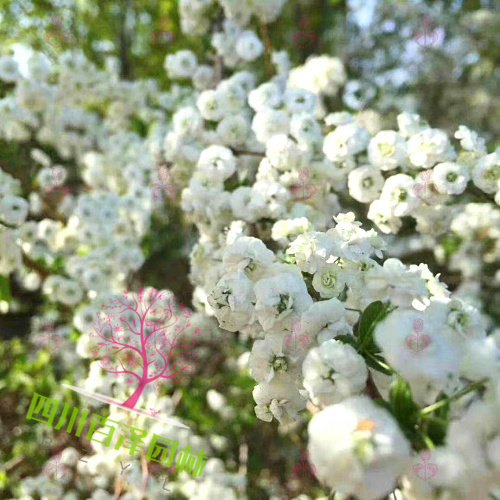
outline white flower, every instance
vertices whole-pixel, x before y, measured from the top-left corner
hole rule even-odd
[[[215,82],[215,70],[211,66],[205,65],[199,65],[195,71],[192,77],[193,85],[199,90],[205,90],[211,87]]]
[[[426,169],[433,167],[436,163],[454,159],[455,153],[445,132],[438,129],[426,129],[411,136],[407,143],[408,151],[408,157],[413,165]]]
[[[463,149],[467,151],[470,151],[484,155],[487,152],[485,144],[485,140],[478,135],[477,132],[471,130],[467,127],[461,124],[458,129],[455,133],[454,137],[460,140],[460,144]]]
[[[170,54],[165,57],[164,67],[169,77],[173,79],[178,79],[191,78],[197,66],[197,59],[195,54],[188,50],[180,50],[174,54]]]
[[[223,419],[228,419],[234,417],[234,409],[227,405],[227,399],[220,393],[215,390],[211,389],[207,391],[207,402],[210,408],[214,411],[220,414]]]
[[[313,113],[316,106],[316,97],[313,93],[306,90],[293,88],[288,88],[285,92],[284,97],[285,105],[288,111],[292,114],[307,113]]]
[[[265,143],[273,136],[277,134],[288,134],[289,130],[289,119],[288,114],[280,110],[265,109],[256,113],[252,122],[252,128],[258,141]]]
[[[404,138],[408,138],[427,128],[419,115],[404,112],[397,116],[397,121],[400,133]]]
[[[266,144],[266,154],[269,162],[272,166],[281,171],[295,170],[300,169],[302,157],[301,152],[294,141],[293,141],[283,134],[279,134],[272,137]]]
[[[280,51],[273,51],[271,55],[271,60],[273,64],[276,68],[277,73],[280,75],[285,75],[289,72],[291,65],[290,56],[286,50],[282,50]]]
[[[348,181],[349,194],[356,200],[363,203],[371,202],[378,198],[384,184],[384,178],[379,170],[367,165],[352,170],[349,174]]]
[[[287,85],[290,87],[305,89],[316,94],[321,93],[330,96],[336,95],[339,89],[346,82],[346,75],[344,66],[342,62],[339,58],[323,55],[310,57],[303,66],[292,69],[289,74]]]
[[[82,300],[83,296],[83,290],[76,281],[66,279],[62,279],[57,289],[55,298],[59,301],[66,305],[76,305]]]
[[[266,201],[261,193],[247,186],[241,186],[231,193],[230,205],[235,218],[247,221],[253,223],[262,218],[266,208]]]
[[[315,468],[318,479],[336,491],[355,496],[361,500],[376,500],[382,498],[394,489],[398,477],[406,468],[409,462],[410,454],[409,444],[399,428],[397,423],[387,411],[375,405],[369,398],[362,396],[354,396],[340,403],[328,407],[313,416],[308,428],[309,438],[308,450],[311,461]]]
[[[221,82],[217,88],[217,92],[221,93],[223,104],[225,108],[225,114],[227,115],[231,113],[239,113],[245,108],[246,92],[244,88],[241,84],[234,80],[229,79]]]
[[[314,289],[319,293],[322,298],[327,298],[338,297],[344,290],[347,280],[346,274],[338,265],[333,264],[320,267],[318,271],[314,275],[312,283]]]
[[[253,0],[251,4],[253,8],[253,12],[260,20],[266,24],[270,23],[276,20],[278,16],[279,16],[286,1],[287,0]]]
[[[262,241],[257,238],[245,236],[241,236],[233,243],[227,246],[223,255],[223,261],[224,269],[228,272],[233,272],[242,271],[253,280],[258,279],[264,275],[267,269],[275,260],[273,252],[268,249]]]
[[[415,298],[425,297],[428,293],[423,280],[418,269],[410,270],[396,258],[389,258],[384,262],[383,266],[376,265],[367,271],[364,276],[368,294],[374,300],[389,300],[395,305],[402,307],[408,307]]]
[[[295,386],[293,377],[285,373],[281,373],[268,382],[263,382],[256,386],[253,391],[253,396],[256,403],[255,412],[258,418],[268,422],[272,421],[273,416],[282,424],[288,424],[298,419],[298,411],[304,409],[306,404],[306,399],[302,397],[299,391]]]
[[[352,346],[332,339],[324,342],[318,347],[310,350],[303,364],[303,384],[314,404],[324,406],[340,402],[350,396],[360,392],[364,389],[368,374],[365,362]]]
[[[414,179],[406,174],[397,174],[390,177],[385,181],[380,198],[381,201],[386,203],[392,210],[392,212],[395,216],[400,217],[412,214],[414,210],[419,204],[419,200],[414,191]]]
[[[16,196],[6,196],[0,199],[0,218],[7,224],[15,226],[22,224],[26,219],[29,209],[29,204],[23,198]]]
[[[307,144],[322,141],[321,128],[318,122],[312,114],[306,113],[299,114],[294,114],[291,121],[290,128],[290,133],[298,142]]]
[[[8,82],[14,82],[21,78],[21,75],[18,68],[18,64],[14,58],[9,56],[0,56],[0,80]]]
[[[376,93],[376,88],[367,82],[365,82],[358,80],[352,80],[347,82],[344,89],[343,98],[344,103],[349,107],[356,110],[359,110],[363,108],[372,100]]]
[[[0,276],[7,276],[17,268],[21,266],[22,261],[21,256],[21,249],[16,243],[16,231],[4,227],[0,224]]]
[[[202,92],[198,98],[197,102],[197,106],[203,118],[207,120],[218,121],[222,119],[225,113],[224,105],[223,100],[221,93],[210,89]]]
[[[374,334],[375,340],[380,347],[386,360],[393,367],[409,382],[414,399],[421,404],[433,401],[440,391],[451,392],[455,387],[457,381],[460,361],[458,347],[445,332],[445,328],[448,308],[443,302],[433,301],[423,314],[413,310],[398,310],[393,312],[376,326]]]
[[[332,253],[333,249],[336,248],[334,241],[324,233],[314,232],[300,235],[291,243],[286,253],[294,256],[297,266],[304,272],[315,273],[325,265],[328,258]]]
[[[368,148],[368,157],[370,162],[375,166],[385,171],[392,170],[405,165],[406,155],[406,141],[396,132],[388,130],[378,132],[376,136],[371,139]]]
[[[286,373],[296,376],[298,372],[291,357],[284,352],[283,345],[283,335],[267,334],[264,340],[256,340],[253,345],[249,361],[249,371],[251,376],[258,382],[270,382],[277,374]]]
[[[461,166],[455,163],[449,162],[440,163],[433,168],[432,173],[432,180],[438,192],[444,194],[457,195],[462,193],[466,189],[467,183],[470,178],[468,172]]]
[[[249,105],[257,112],[262,111],[268,108],[278,108],[282,102],[282,93],[278,85],[272,82],[268,82],[261,85],[249,93],[248,100]]]
[[[472,179],[475,185],[486,193],[494,193],[498,190],[500,178],[500,152],[494,152],[481,158],[473,168],[472,173]]]
[[[335,162],[345,161],[348,157],[353,156],[366,148],[370,137],[368,131],[352,123],[341,125],[332,132],[327,135],[324,140],[323,150],[327,158]]]
[[[391,233],[397,233],[402,225],[402,220],[394,215],[390,206],[384,201],[379,199],[372,202],[370,205],[367,216],[371,220],[375,222],[380,230],[384,233],[390,234]]]
[[[222,143],[228,146],[237,146],[245,143],[249,130],[249,124],[243,116],[239,115],[235,115],[233,116],[227,116],[220,121],[217,127],[217,132]]]
[[[237,331],[254,322],[254,310],[253,303],[255,299],[253,288],[253,284],[242,272],[228,274],[222,277],[217,284],[208,297],[208,302],[212,308],[218,320],[221,327],[229,331]]]
[[[308,219],[304,216],[299,218],[280,220],[275,223],[272,228],[272,239],[281,243],[284,244],[294,240],[298,235],[307,233],[311,230],[312,226]]]
[[[188,136],[190,135],[197,136],[202,129],[203,119],[196,108],[187,106],[179,109],[173,116],[173,122],[175,133],[182,136]]]
[[[291,331],[292,321],[297,319],[312,304],[312,300],[307,291],[307,287],[301,277],[291,273],[282,273],[275,276],[258,281],[255,286],[256,304],[255,308],[258,319],[264,330],[273,333],[283,333]]]
[[[212,145],[201,152],[197,166],[200,172],[208,177],[213,177],[223,181],[229,178],[236,170],[236,160],[231,150],[222,146]]]
[[[259,57],[263,53],[264,47],[261,41],[253,31],[248,30],[242,32],[238,37],[235,48],[238,56],[246,61],[252,61]]]
[[[300,322],[300,329],[299,333],[304,333],[309,337],[316,338],[319,344],[340,335],[349,335],[353,332],[352,327],[347,321],[345,315],[346,311],[342,303],[334,297],[333,299],[316,302],[302,315]]]

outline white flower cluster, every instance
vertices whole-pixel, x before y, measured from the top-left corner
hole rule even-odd
[[[186,96],[180,88],[158,95],[156,87],[145,82],[121,82],[112,71],[99,71],[79,54],[63,54],[53,66],[40,54],[34,53],[28,61],[29,75],[22,75],[14,59],[9,57],[0,59],[0,78],[10,83],[12,95],[0,99],[0,135],[3,140],[24,142],[30,139],[38,146],[30,150],[35,172],[32,186],[24,185],[0,168],[0,275],[15,278],[24,288],[33,291],[40,289],[50,304],[45,315],[33,318],[31,336],[34,346],[47,350],[59,366],[70,367],[88,390],[95,390],[124,399],[126,394],[113,377],[104,374],[98,362],[92,363],[88,372],[82,360],[91,356],[87,335],[103,301],[124,288],[131,273],[143,266],[144,258],[140,245],[149,228],[153,206],[151,185],[155,178],[156,166],[163,162],[163,145],[157,137],[165,135],[165,112],[149,103],[158,101],[160,108],[170,109]],[[91,491],[91,498],[112,498],[124,453],[94,447],[94,454],[87,457],[87,463],[78,462],[78,452],[70,447],[50,459],[44,471],[39,476],[26,478],[19,486],[23,498],[35,497],[75,499]],[[202,480],[194,481],[184,474],[166,486],[191,498],[218,497],[244,499],[244,477],[226,472],[221,460],[214,458],[207,463]],[[149,478],[147,490],[143,491],[142,466],[137,462],[128,472],[128,482],[124,485],[122,498],[156,497],[163,494],[164,478]],[[195,449],[223,451],[227,445],[222,437],[214,435],[208,440],[183,431],[176,431],[175,439]],[[209,342],[219,333],[212,320],[195,313],[190,324],[200,326],[204,340]],[[149,393],[145,404],[167,414],[173,413],[170,398]],[[156,124],[151,137],[144,138],[129,130],[133,118]],[[160,424],[148,430],[165,436],[165,428]],[[75,349],[73,324],[81,333]],[[101,115],[87,110],[95,106],[101,108]],[[209,352],[206,348],[198,353],[203,359]],[[111,418],[124,418],[113,409]],[[48,471],[58,462],[59,472]],[[29,190],[29,200],[20,196]]]
[[[311,457],[319,479],[334,489],[367,500],[374,500],[393,490],[399,477],[413,488],[420,481],[408,472],[411,467],[410,445],[389,413],[376,407],[368,398],[359,396],[365,389],[369,373],[365,360],[346,339],[354,339],[353,326],[359,318],[357,312],[376,300],[388,301],[398,308],[375,326],[374,338],[390,368],[408,382],[415,403],[421,406],[434,404],[443,395],[450,397],[476,383],[488,381],[490,393],[500,379],[500,349],[492,337],[487,337],[484,322],[477,310],[458,299],[450,298],[447,290],[429,271],[426,265],[406,266],[396,259],[387,259],[382,266],[373,259],[375,253],[380,257],[381,239],[372,231],[363,231],[351,213],[336,217],[336,226],[326,232],[308,232],[300,235],[283,250],[275,254],[256,238],[241,236],[226,247],[222,257],[225,273],[209,296],[208,301],[222,327],[231,331],[242,331],[256,338],[248,362],[250,374],[258,383],[253,392],[256,416],[269,422],[274,417],[284,425],[298,419],[307,402],[324,409],[313,418],[309,428]],[[483,471],[486,494],[500,471],[500,462],[489,465],[487,472]],[[476,391],[473,396],[490,420],[494,420],[494,405],[487,405]],[[452,406],[453,422],[461,420],[467,407],[460,401]],[[373,380],[383,395],[392,378],[379,374]],[[434,481],[435,489],[446,488],[453,492],[451,476]],[[450,442],[435,456],[448,456],[455,445]],[[470,481],[462,489],[459,498],[465,499],[475,477],[470,476]],[[473,444],[480,450],[484,434],[480,432]],[[471,467],[465,454],[463,467]]]
[[[464,259],[475,264],[464,277],[478,277],[485,262],[494,262],[499,256],[497,210],[483,200],[491,194],[499,199],[498,151],[488,154],[483,138],[461,125],[452,141],[444,131],[429,127],[417,114],[400,113],[397,130],[383,129],[381,116],[370,110],[354,114],[343,112],[328,114],[325,97],[335,96],[347,82],[344,67],[338,59],[327,56],[310,57],[303,66],[291,70],[287,52],[270,53],[278,75],[259,85],[251,71],[237,71],[211,88],[196,83],[192,66],[193,93],[190,102],[178,110],[166,138],[166,159],[174,164],[173,170],[194,171],[182,196],[182,207],[197,225],[200,237],[191,255],[191,273],[197,306],[217,318],[222,328],[254,340],[248,362],[249,372],[258,384],[253,391],[256,415],[266,422],[276,418],[282,425],[297,421],[306,406],[315,413],[309,428],[311,458],[319,479],[336,491],[365,500],[375,500],[399,487],[398,494],[406,500],[446,500],[468,498],[477,477],[485,500],[499,477],[495,459],[479,451],[489,429],[495,438],[496,426],[463,440],[478,450],[474,459],[468,459],[461,444],[460,465],[450,455],[453,426],[465,418],[472,398],[491,422],[494,406],[487,402],[499,379],[500,360],[498,347],[487,333],[490,320],[458,297],[467,294],[464,287],[455,298],[425,264],[407,266],[395,257],[379,263],[385,244],[375,231],[364,231],[351,213],[341,214],[341,204],[351,205],[346,193],[357,202],[368,204],[367,216],[385,234],[398,234],[407,216],[413,218],[425,244],[430,246],[454,233],[457,248],[449,264],[457,268]],[[450,472],[425,484],[411,470],[412,450],[428,445],[428,436],[418,445],[402,432],[394,417],[361,394],[380,393],[390,407],[389,385],[403,379],[415,407],[442,405],[443,398],[450,398],[450,425],[438,454]],[[248,46],[238,41],[252,15],[243,3],[224,2],[223,32],[214,34],[212,43],[225,66],[232,68],[259,56],[262,48],[252,32],[248,34]],[[376,300],[395,308],[371,333],[370,348],[353,332],[363,310]],[[361,86],[353,81],[343,98],[352,102]],[[444,262],[448,256],[438,247],[435,254]],[[460,478],[460,486],[453,488],[453,477]],[[470,391],[469,398],[453,397]]]
[[[153,89],[147,89],[143,83],[121,84],[110,71],[99,71],[78,53],[63,53],[57,63],[57,80],[54,79],[55,67],[41,54],[33,53],[28,60],[28,74],[24,76],[17,72],[12,96],[4,97],[0,103],[2,127],[0,134],[6,140],[25,141],[32,136],[41,145],[30,152],[38,172],[28,202],[20,196],[20,183],[0,168],[0,244],[1,248],[0,273],[7,276],[16,271],[26,289],[34,290],[41,287],[50,300],[72,306],[78,305],[88,295],[92,299],[97,292],[115,290],[122,286],[129,273],[138,269],[144,260],[139,243],[149,228],[152,205],[151,183],[155,169],[155,162],[148,141],[123,129],[132,114],[152,118],[155,110],[146,106],[146,99]],[[103,104],[112,98],[113,102],[107,108],[103,119],[85,109],[90,105]],[[81,167],[83,183],[93,191],[71,194],[64,181],[76,188],[81,183],[79,173]],[[54,148],[66,165],[56,164],[42,149],[48,145]],[[34,106],[39,94],[45,96],[42,106]],[[31,98],[22,98],[26,86],[30,86]],[[34,261],[43,263],[44,271],[39,273]],[[21,118],[29,114],[34,119],[26,122]],[[14,104],[18,112],[12,114]]]

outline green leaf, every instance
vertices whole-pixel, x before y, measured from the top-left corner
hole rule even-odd
[[[360,351],[367,350],[374,350],[375,347],[373,343],[373,332],[375,327],[388,313],[390,305],[389,303],[384,303],[379,300],[368,305],[362,314],[359,324],[358,333],[358,342]]]
[[[335,337],[335,340],[341,341],[343,343],[348,344],[352,346],[356,349],[357,349],[357,343],[355,337],[351,335],[340,335]]]
[[[407,382],[402,378],[398,376],[391,384],[389,396],[389,401],[393,414],[398,421],[402,428],[405,428],[413,431],[414,425],[418,422],[419,416],[419,408],[413,400],[411,390]]]
[[[8,277],[2,276],[0,276],[0,300],[3,300],[9,302],[12,298],[10,288],[10,283]]]

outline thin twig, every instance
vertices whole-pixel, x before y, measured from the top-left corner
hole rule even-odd
[[[434,411],[447,404],[460,398],[465,395],[482,387],[486,383],[488,379],[484,379],[474,383],[458,392],[454,395],[450,397],[437,402],[420,410],[420,415],[423,416]]]
[[[266,74],[269,80],[273,75],[271,63],[271,58],[272,46],[267,26],[265,23],[261,23],[261,33],[264,44],[265,50],[265,66]]]
[[[249,155],[253,156],[264,157],[265,155],[264,153],[253,151],[244,150],[240,150],[233,148],[231,148],[232,152],[237,155]]]

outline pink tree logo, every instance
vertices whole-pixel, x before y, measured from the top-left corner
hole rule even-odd
[[[424,202],[428,201],[438,193],[433,191],[432,170],[426,170],[421,173],[419,177],[419,181],[415,183],[412,190],[416,197],[420,198]]]
[[[421,463],[413,465],[413,472],[421,479],[426,481],[430,479],[436,475],[438,471],[438,466],[435,464],[430,462],[431,454],[431,450],[423,450],[420,454],[421,459]]]
[[[310,474],[318,475],[315,466],[311,463],[308,450],[300,450],[299,455],[299,461],[294,464],[292,471],[293,477],[297,479],[305,475],[312,475]]]
[[[61,464],[61,453],[57,454],[57,455],[53,456],[51,460],[46,464],[45,471],[47,479],[53,478],[56,482],[61,479],[70,472],[67,467]]]
[[[441,42],[444,38],[444,28],[441,26],[433,28],[430,16],[425,15],[422,24],[421,29],[416,31],[414,35],[414,39],[419,46],[423,47],[427,47],[436,45]]]
[[[293,200],[302,200],[307,199],[313,196],[317,192],[316,188],[313,184],[309,184],[310,176],[309,168],[305,167],[299,171],[299,179],[300,183],[296,184],[291,187],[292,197]]]
[[[55,326],[54,322],[50,321],[45,326],[45,327],[35,340],[35,344],[39,347],[46,347],[49,352],[53,354],[59,351],[63,340],[55,331]]]
[[[422,318],[416,318],[413,322],[413,327],[414,333],[409,335],[404,339],[408,347],[416,354],[422,351],[429,346],[431,342],[431,338],[426,334],[422,335],[424,324]]]
[[[285,336],[284,345],[288,349],[292,355],[297,355],[306,351],[310,343],[310,338],[306,335],[301,333],[302,328],[301,323],[300,319],[292,322],[292,333]]]
[[[312,29],[311,29],[309,17],[306,15],[302,15],[299,20],[299,30],[295,31],[292,35],[292,40],[295,45],[299,45],[301,42],[305,45],[313,45],[316,40],[316,35]],[[306,40],[306,42],[303,41]]]
[[[165,166],[160,166],[158,170],[158,181],[152,185],[152,193],[153,197],[157,200],[161,200],[163,196],[164,191],[170,199],[174,199],[176,196],[176,190],[175,186],[171,182],[171,176],[168,170]]]
[[[179,381],[182,373],[193,372],[193,361],[197,361],[192,352],[196,340],[186,340],[184,334],[189,327],[191,312],[180,303],[180,313],[176,312],[176,298],[153,288],[146,291],[140,287],[137,296],[125,290],[123,297],[113,298],[108,305],[102,304],[103,312],[98,312],[98,319],[93,325],[93,331],[89,334],[95,341],[94,356],[100,356],[101,367],[109,373],[125,378],[125,382],[135,388],[131,396],[120,405],[127,408],[134,408],[146,387],[150,384],[158,384],[163,380]],[[198,335],[200,330],[194,329],[194,335]]]

